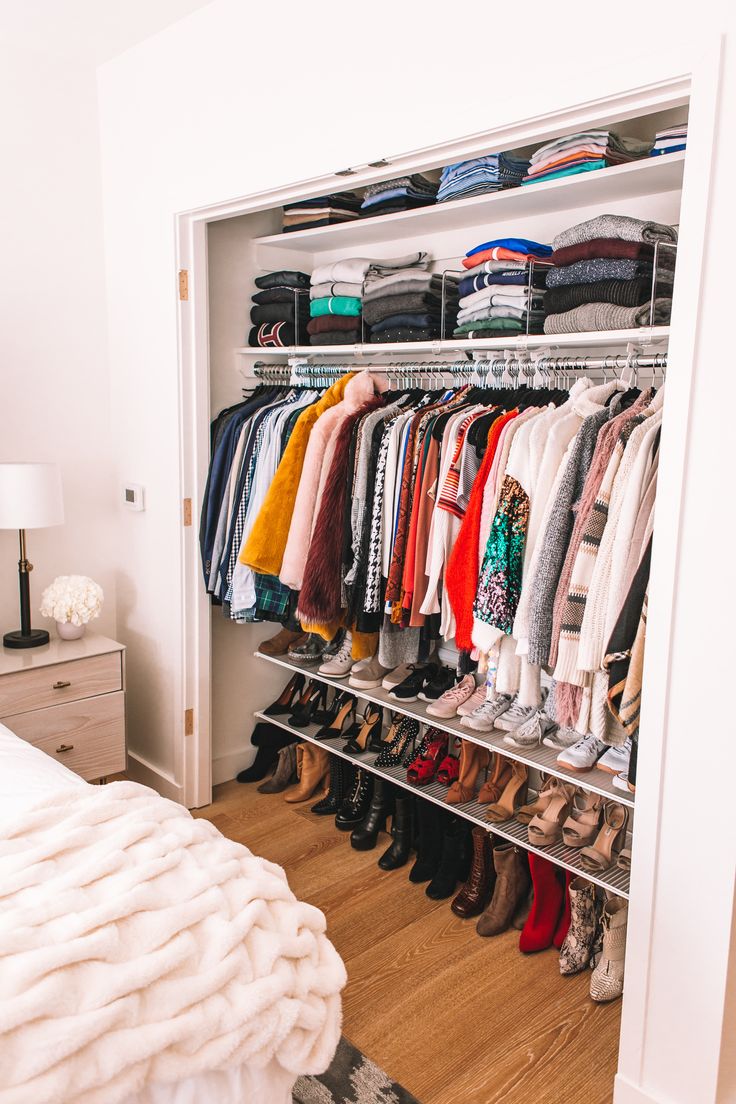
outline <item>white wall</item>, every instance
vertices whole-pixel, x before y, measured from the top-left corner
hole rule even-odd
[[[80,573],[94,577],[105,589],[106,606],[96,627],[112,636],[115,630],[114,508],[109,428],[109,393],[96,80],[94,70],[0,41],[0,333],[0,461],[52,460],[61,463],[67,520],[63,527],[29,533],[33,613],[37,628],[43,624],[38,611],[41,589],[57,574]],[[0,531],[0,631],[18,628],[17,534]]]
[[[134,748],[177,782],[182,742],[179,480],[174,212],[442,141],[670,75],[667,51],[688,45],[695,28],[679,26],[676,15],[626,0],[592,18],[590,3],[507,5],[387,4],[341,9],[334,21],[301,4],[244,5],[237,0],[215,0],[207,8],[102,68],[99,76],[108,270],[113,426],[117,470],[148,484],[150,506],[146,514],[122,518],[119,543],[125,571],[119,633],[131,646],[131,741]],[[692,407],[672,657],[672,686],[661,809],[662,853],[652,930],[650,986],[638,995],[645,1028],[627,1049],[617,1101],[666,1104],[712,1104],[715,1098],[724,989],[730,939],[733,862],[724,825],[702,837],[688,826],[694,799],[710,803],[712,764],[733,740],[730,697],[735,588],[732,581],[732,402],[713,401],[718,388],[730,396],[730,362],[724,348],[724,321],[730,317],[734,168],[736,20],[703,3],[697,9],[697,31],[729,29],[724,58],[728,95],[721,104],[713,219],[705,243],[707,299],[694,369],[700,390]]]

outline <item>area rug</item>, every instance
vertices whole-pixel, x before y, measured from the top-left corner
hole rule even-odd
[[[390,1077],[343,1036],[340,1041],[333,1061],[326,1073],[318,1077],[308,1076],[299,1078],[294,1086],[293,1097],[294,1104],[419,1104],[416,1098]]]

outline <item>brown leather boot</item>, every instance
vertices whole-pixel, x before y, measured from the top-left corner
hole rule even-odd
[[[525,851],[511,843],[505,843],[493,848],[493,859],[496,875],[496,882],[491,902],[479,918],[477,925],[477,933],[482,936],[492,936],[502,933],[511,925],[515,912],[529,891],[531,882]]]
[[[297,746],[297,762],[299,769],[299,783],[284,794],[285,801],[292,803],[303,802],[309,800],[320,786],[324,786],[329,776],[329,752],[325,749],[316,747],[313,743],[305,742]]]
[[[475,790],[478,776],[481,770],[488,766],[490,755],[490,751],[464,739],[461,744],[459,771],[459,776],[449,789],[446,799],[447,804],[457,804],[471,801],[475,796]]]
[[[265,655],[272,656],[277,656],[286,655],[289,645],[293,644],[300,643],[305,639],[307,634],[301,631],[294,631],[282,628],[276,635],[258,645],[258,651]]]
[[[491,804],[497,802],[511,777],[511,762],[497,751],[494,756],[493,766],[486,780],[481,787],[477,799],[480,804]]]
[[[490,899],[495,881],[495,870],[493,865],[490,834],[480,826],[475,826],[472,831],[473,858],[469,876],[461,890],[451,904],[452,912],[463,918],[469,918],[480,914]]]

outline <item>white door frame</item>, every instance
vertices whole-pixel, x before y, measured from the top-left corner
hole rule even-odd
[[[670,671],[670,638],[677,593],[678,552],[684,467],[686,462],[692,377],[702,282],[702,244],[707,223],[712,159],[720,82],[721,36],[692,44],[689,57],[658,58],[659,72],[668,72],[669,78],[534,118],[512,122],[480,134],[390,159],[392,175],[431,168],[482,153],[491,148],[505,149],[550,139],[560,133],[690,101],[688,148],[683,185],[677,287],[669,347],[666,414],[660,455],[658,501],[668,505],[658,512],[650,592],[641,747],[637,794],[637,842],[632,867],[626,998],[624,1004],[616,1101],[626,1104],[645,1100],[637,1088],[646,1023],[649,979],[648,964],[659,849],[659,804],[665,755]],[[193,732],[186,740],[184,759],[184,802],[191,808],[211,801],[210,606],[201,581],[197,523],[209,458],[209,376],[206,224],[274,207],[284,202],[345,187],[341,177],[327,176],[181,213],[176,216],[177,263],[188,272],[188,300],[179,304],[181,496],[192,500],[194,524],[182,530],[181,547],[184,615],[182,728],[185,709],[193,709]],[[386,169],[363,166],[350,178],[355,187],[385,178]]]

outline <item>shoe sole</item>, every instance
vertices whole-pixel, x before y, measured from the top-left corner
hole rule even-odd
[[[349,685],[357,689],[369,690],[370,689],[375,689],[381,686],[381,682],[379,681],[366,682],[351,678],[349,681]]]
[[[596,769],[608,774],[615,776],[621,772],[621,768],[615,769],[596,763],[595,765]]]
[[[595,766],[595,764],[579,766],[563,761],[558,758],[557,761],[558,765],[575,772],[582,773],[592,770]]]
[[[338,673],[327,671],[320,667],[318,670],[318,674],[320,674],[330,678],[339,679],[347,677],[349,671]]]
[[[430,697],[426,695],[423,691],[417,693],[417,698],[426,702],[431,703],[438,701],[442,695],[440,694],[435,697]]]
[[[417,696],[408,697],[400,696],[392,694],[392,698],[397,701],[403,703],[412,703],[417,701]]]
[[[489,727],[482,727],[467,725],[461,725],[461,727],[469,731],[474,732],[478,732],[486,734],[493,731],[493,724]]]
[[[505,736],[503,741],[507,746],[511,746],[521,750],[533,750],[539,746],[539,742],[535,740],[535,741],[528,743],[519,742],[507,735]]]
[[[457,715],[457,711],[450,713],[443,712],[441,713],[434,711],[429,707],[427,710],[427,715],[439,719],[449,720]]]

